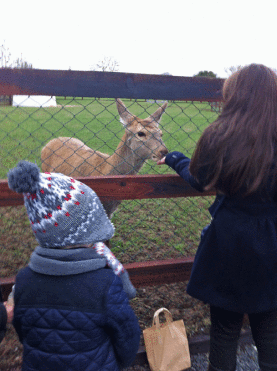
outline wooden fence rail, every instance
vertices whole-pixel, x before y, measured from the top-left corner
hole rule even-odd
[[[193,188],[177,174],[167,174],[163,175],[159,174],[155,175],[148,174],[146,175],[119,175],[95,177],[78,177],[77,179],[92,188],[97,194],[102,201],[113,200],[149,199],[152,198],[165,198],[188,197],[214,195],[214,191],[200,193]],[[23,196],[9,189],[7,180],[0,180],[0,207],[5,206],[10,206],[23,205]]]

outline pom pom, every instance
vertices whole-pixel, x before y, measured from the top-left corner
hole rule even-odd
[[[7,175],[8,177],[8,184],[10,189],[18,193],[34,193],[37,191],[39,184],[40,171],[39,167],[35,164],[27,161],[20,161],[16,167],[10,170]]]

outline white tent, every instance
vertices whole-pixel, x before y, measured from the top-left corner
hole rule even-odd
[[[56,107],[57,105],[55,96],[41,96],[35,95],[31,96],[23,95],[14,95],[13,98],[13,106],[28,107]]]

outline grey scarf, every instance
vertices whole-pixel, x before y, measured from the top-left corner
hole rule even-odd
[[[34,271],[41,274],[62,276],[60,275],[70,275],[83,273],[103,268],[109,263],[105,255],[100,255],[95,249],[89,248],[63,249],[51,249],[38,246],[32,254],[29,264],[29,267]],[[114,268],[114,272],[121,278],[124,290],[130,299],[135,297],[136,291],[131,282],[127,271],[123,269],[119,273]],[[110,264],[111,268],[113,269],[112,265]]]

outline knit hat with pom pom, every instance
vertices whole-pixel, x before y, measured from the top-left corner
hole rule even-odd
[[[40,173],[40,170],[36,164],[26,161],[20,161],[17,166],[8,172],[8,184],[11,189],[18,193],[23,193],[25,205],[31,225],[34,234],[41,247],[52,248],[62,248],[66,246],[70,246],[82,244],[89,244],[104,241],[110,239],[114,233],[114,228],[107,215],[97,195],[92,189],[80,182],[72,178],[59,173]]]

